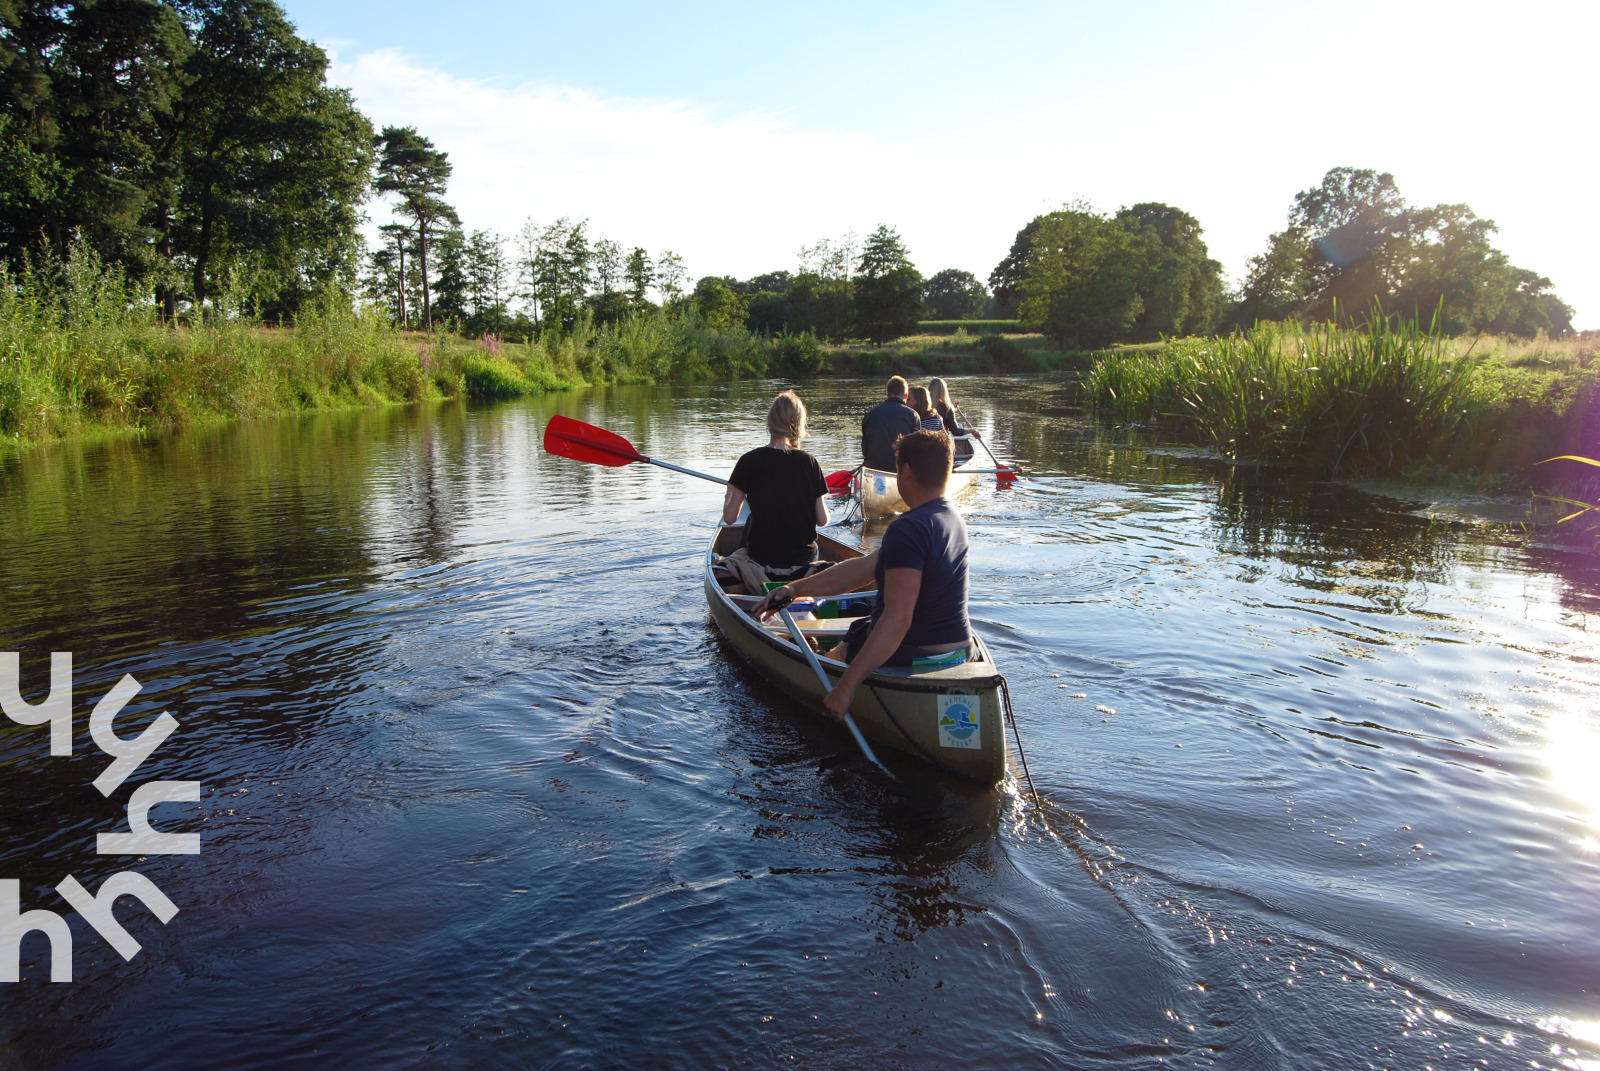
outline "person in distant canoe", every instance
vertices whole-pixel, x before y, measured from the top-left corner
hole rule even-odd
[[[849,667],[824,700],[826,709],[839,720],[848,712],[857,686],[882,665],[938,668],[966,661],[972,642],[968,612],[968,540],[963,519],[943,494],[953,466],[953,444],[949,434],[918,429],[900,439],[896,447],[898,488],[909,509],[888,526],[878,550],[773,590],[753,611],[763,618],[797,597],[844,594],[875,578],[878,592],[872,614],[853,623],[845,639],[830,655]]]
[[[909,387],[907,403],[920,419],[919,427],[923,430],[939,431],[944,429],[942,418],[933,410],[928,389],[920,386]]]
[[[946,382],[941,378],[934,378],[927,384],[933,409],[941,419],[945,431],[953,436],[965,434],[981,438],[976,428],[964,427],[959,423],[954,402],[950,395]]]
[[[908,386],[903,378],[897,375],[890,378],[886,386],[887,399],[870,409],[862,421],[862,450],[865,467],[887,472],[895,469],[895,444],[899,437],[918,429],[920,418],[905,402]]]
[[[799,447],[807,428],[807,410],[797,394],[786,390],[775,397],[766,418],[770,443],[743,454],[735,466],[724,498],[723,523],[736,524],[742,507],[749,504],[745,546],[722,560],[752,594],[762,594],[764,581],[804,576],[817,557],[816,529],[829,521],[824,498],[829,493],[817,459]]]

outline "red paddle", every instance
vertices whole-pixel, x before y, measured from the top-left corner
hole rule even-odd
[[[561,415],[551,416],[545,431],[543,446],[546,452],[566,458],[609,467],[621,467],[638,461],[721,484],[727,484],[726,480],[657,460],[642,454],[624,438],[604,429]]]
[[[839,493],[848,490],[854,477],[860,470],[862,466],[858,466],[854,469],[848,470],[840,470],[829,474],[825,479],[828,490],[833,493]]]

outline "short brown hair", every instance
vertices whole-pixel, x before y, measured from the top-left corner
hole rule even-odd
[[[953,466],[953,441],[947,432],[920,429],[900,437],[896,444],[896,469],[909,467],[919,483],[929,488],[943,489],[947,483]]]
[[[907,383],[905,379],[898,375],[894,375],[888,380],[887,387],[887,396],[893,398],[904,398],[907,393]]]
[[[774,398],[766,418],[767,427],[771,435],[788,440],[792,445],[797,446],[806,434],[807,426],[807,411],[799,396],[791,390],[785,390]]]
[[[929,397],[929,393],[927,389],[921,386],[914,386],[909,389],[907,404],[923,418],[927,418],[933,415],[933,411]]]

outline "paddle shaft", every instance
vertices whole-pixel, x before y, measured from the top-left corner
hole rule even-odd
[[[809,664],[817,675],[825,690],[824,695],[831,691],[833,686],[816,655],[803,635],[786,606],[779,611],[794,641],[805,655]],[[866,758],[893,779],[894,775],[878,759],[859,730],[852,716],[847,712],[844,716],[844,721]]]
[[[706,474],[641,455],[641,459],[650,464],[680,473],[696,477],[723,485],[728,485],[729,481]]]

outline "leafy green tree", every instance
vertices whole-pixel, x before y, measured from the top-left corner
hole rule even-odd
[[[981,315],[989,296],[982,282],[969,272],[955,269],[945,269],[932,276],[924,283],[923,296],[929,315],[936,320],[952,320],[973,318]]]
[[[679,301],[683,294],[683,287],[687,274],[682,256],[666,249],[657,257],[655,271],[655,286],[665,305],[672,305]]]
[[[1132,234],[1117,222],[1080,203],[1038,218],[1032,236],[1019,311],[1023,327],[1044,332],[1061,345],[1085,348],[1102,347],[1129,336],[1142,309],[1137,287],[1144,257]]]
[[[1492,331],[1531,335],[1541,330],[1558,335],[1570,329],[1572,310],[1553,293],[1550,280],[1514,265],[1491,244],[1495,224],[1477,217],[1466,205],[1407,206],[1391,174],[1339,166],[1329,171],[1318,186],[1296,194],[1285,230],[1270,236],[1266,253],[1252,259],[1234,321],[1242,327],[1257,320],[1361,318],[1374,307],[1427,320],[1435,315],[1446,332]]]
[[[882,224],[865,240],[854,281],[855,319],[858,332],[876,344],[913,333],[924,311],[922,291],[923,279],[913,265],[898,232]]]
[[[428,263],[428,255],[434,232],[451,224],[459,224],[457,212],[442,199],[452,170],[447,153],[436,149],[430,140],[420,135],[414,127],[387,126],[373,140],[378,151],[377,190],[381,193],[395,193],[398,197],[397,212],[413,221],[417,231],[417,245],[422,286],[424,328],[431,331],[433,326]]]
[[[393,275],[395,286],[393,294],[394,321],[409,328],[408,307],[406,293],[407,268],[406,259],[414,240],[415,231],[412,225],[397,223],[388,223],[380,226],[379,230],[386,240],[393,243],[393,252],[389,257],[395,264]]]
[[[697,283],[693,296],[695,306],[703,321],[714,330],[723,331],[745,327],[748,308],[745,297],[736,290],[731,279],[719,277],[705,277]]]
[[[592,254],[587,235],[587,222],[563,217],[542,228],[529,221],[519,236],[521,258],[518,266],[524,294],[532,305],[535,320],[545,329],[567,330],[574,324],[592,283]]]
[[[471,316],[470,283],[467,268],[467,238],[459,227],[451,226],[438,232],[435,241],[435,261],[437,269],[434,281],[434,310],[441,321],[453,321],[460,331]]]
[[[781,310],[763,307],[764,316],[780,311],[781,319],[777,329],[798,333],[809,332],[828,341],[841,341],[851,336],[856,324],[853,281],[846,277],[820,275],[811,271],[801,271],[793,276],[783,296]],[[770,326],[764,324],[763,330],[771,330]]]
[[[354,107],[348,92],[325,86],[326,56],[320,49],[298,38],[279,7],[270,0],[222,0],[198,5],[193,34],[194,47],[184,65],[186,82],[180,106],[173,107],[162,145],[163,159],[180,174],[171,228],[173,255],[189,262],[194,306],[202,308],[218,270],[248,266],[257,278],[256,311],[265,314],[290,312],[309,296],[352,277],[361,246],[356,228],[369,187],[372,157],[370,124]],[[159,198],[153,208],[158,231],[170,228]]]
[[[504,335],[507,313],[506,307],[511,271],[506,258],[503,241],[496,233],[475,229],[468,240],[465,261],[472,306],[470,324],[480,334]]]
[[[1220,263],[1209,257],[1198,220],[1180,209],[1160,203],[1143,203],[1119,210],[1114,221],[1131,235],[1142,259],[1135,282],[1140,308],[1128,337],[1135,341],[1153,341],[1164,336],[1210,334],[1223,316],[1224,291]]]
[[[649,307],[648,293],[655,280],[655,268],[646,250],[641,247],[636,247],[629,253],[624,269],[624,274],[631,306],[638,311]]]

